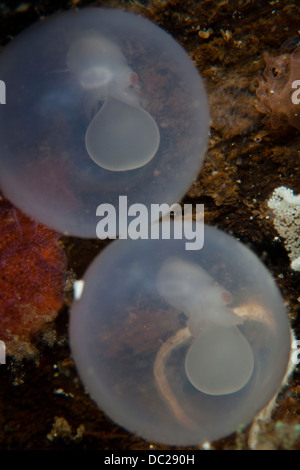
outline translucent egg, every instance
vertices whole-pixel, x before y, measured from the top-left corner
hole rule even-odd
[[[209,120],[207,98],[200,75],[186,52],[171,36],[149,20],[133,14],[113,9],[87,8],[80,10],[56,15],[24,31],[6,47],[0,56],[1,81],[6,85],[6,104],[0,107],[0,185],[6,196],[18,207],[33,218],[62,233],[85,237],[96,237],[96,208],[103,203],[112,204],[118,210],[118,197],[125,194],[128,198],[128,204],[140,203],[146,205],[161,203],[173,204],[181,199],[200,170],[207,144]]]
[[[204,247],[198,251],[185,251],[185,240],[119,240],[112,243],[96,258],[84,276],[84,288],[80,298],[75,300],[71,311],[70,326],[71,349],[80,377],[91,397],[110,418],[128,430],[148,440],[170,445],[190,446],[224,437],[250,422],[259,410],[268,404],[279,389],[287,367],[290,351],[290,331],[288,319],[280,293],[270,274],[254,253],[238,241],[216,229],[205,226]]]

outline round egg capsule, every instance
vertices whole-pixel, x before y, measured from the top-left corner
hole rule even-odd
[[[209,118],[207,99],[201,77],[188,55],[172,37],[152,22],[134,14],[112,9],[88,8],[82,10],[58,14],[26,30],[4,48],[0,56],[1,81],[6,85],[6,104],[0,107],[0,186],[6,195],[16,206],[35,219],[62,233],[84,237],[96,237],[96,208],[103,203],[111,204],[117,209],[120,194],[128,197],[128,204],[140,203],[146,205],[161,203],[171,204],[181,199],[200,170],[207,145]]]
[[[170,445],[189,446],[225,437],[242,425],[247,425],[278,391],[286,371],[290,352],[290,327],[281,295],[271,276],[259,259],[241,243],[219,230],[204,226],[204,247],[200,250],[186,250],[185,239],[121,240],[113,242],[94,260],[84,276],[84,288],[80,297],[73,303],[70,320],[70,337],[72,354],[81,379],[93,399],[110,418],[128,430],[148,440]]]

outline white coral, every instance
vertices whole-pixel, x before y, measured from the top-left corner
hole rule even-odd
[[[300,195],[295,196],[292,190],[283,186],[282,187],[276,188],[268,202],[268,206],[273,212],[275,217],[274,220],[274,225],[280,236],[285,239],[285,247],[291,260],[291,268],[296,271],[300,271]]]

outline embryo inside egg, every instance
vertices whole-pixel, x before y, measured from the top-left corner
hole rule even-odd
[[[138,93],[134,86],[137,80],[137,76],[129,66],[117,43],[94,32],[87,31],[71,45],[67,55],[67,64],[69,69],[79,81],[84,89],[90,90],[94,99],[94,104],[103,99],[104,103],[100,108],[89,124],[85,135],[86,150],[94,162],[102,168],[113,171],[121,171],[132,170],[143,166],[154,157],[159,147],[160,135],[158,127],[154,119],[141,105]]]
[[[85,237],[96,237],[96,208],[103,203],[114,205],[118,214],[118,202],[120,194],[128,196],[128,206],[137,203],[147,205],[161,203],[173,204],[182,198],[198,173],[206,150],[209,124],[208,104],[201,77],[188,55],[172,37],[151,21],[134,14],[112,9],[86,8],[76,11],[57,14],[24,31],[0,52],[1,79],[6,85],[7,103],[0,107],[0,185],[7,198],[28,215],[62,233]]]
[[[233,297],[209,275],[207,271],[196,264],[183,259],[169,257],[162,265],[157,278],[157,288],[162,297],[172,306],[185,313],[187,320],[187,330],[194,339],[185,359],[185,372],[191,383],[200,391],[212,395],[223,395],[239,391],[248,382],[252,375],[254,367],[254,356],[250,344],[236,325],[243,322],[229,306],[233,302]]]
[[[121,240],[114,242],[97,257],[84,276],[85,285],[81,298],[74,302],[71,313],[70,326],[71,349],[80,377],[91,396],[102,410],[119,425],[149,440],[171,445],[193,445],[224,437],[252,420],[256,413],[266,405],[278,390],[286,370],[290,351],[290,331],[286,312],[279,292],[269,273],[257,257],[238,241],[216,229],[205,227],[204,246],[200,251],[186,251],[184,240]]]

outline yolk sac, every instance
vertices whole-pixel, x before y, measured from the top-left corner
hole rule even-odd
[[[127,63],[119,47],[101,36],[91,33],[72,44],[67,57],[68,69],[75,74],[83,87],[92,91],[99,101],[104,99],[104,103],[89,125],[85,137],[86,148],[93,161],[103,168],[113,171],[125,171],[141,167],[150,161],[156,153],[159,147],[160,135],[156,122],[149,113],[140,106],[138,95],[132,91],[132,77],[136,76]]]
[[[93,399],[108,416],[124,428],[149,440],[171,445],[197,445],[208,440],[216,440],[236,431],[239,426],[248,424],[261,409],[266,406],[278,391],[286,371],[290,353],[290,329],[287,314],[279,291],[268,271],[254,254],[238,241],[216,229],[204,226],[204,247],[198,251],[185,251],[185,240],[118,240],[109,245],[93,262],[84,276],[84,288],[80,298],[72,306],[70,322],[70,337],[72,354],[81,379]]]
[[[107,170],[116,171],[123,171],[138,168],[149,162],[154,156],[158,148],[159,142],[159,132],[156,124],[151,115],[140,107],[132,106],[122,101],[108,97],[103,106],[89,125],[86,134],[86,147],[91,158],[99,165]]]
[[[134,14],[118,10],[94,7],[55,15],[23,32],[2,50],[0,57],[1,80],[6,84],[6,104],[0,107],[0,185],[6,197],[26,214],[61,233],[84,237],[96,237],[96,208],[103,203],[112,204],[118,210],[119,195],[127,195],[129,205],[140,203],[148,207],[152,204],[173,204],[183,197],[201,168],[208,141],[209,118],[207,98],[200,75],[186,52],[172,37],[151,21]]]
[[[158,274],[158,289],[163,298],[172,306],[186,313],[187,319],[187,326],[192,336],[197,338],[192,344],[186,356],[185,365],[186,374],[190,381],[198,390],[211,395],[223,395],[240,390],[248,381],[253,373],[254,363],[253,353],[248,341],[235,324],[241,322],[239,318],[232,310],[228,308],[224,299],[232,299],[231,295],[219,285],[215,284],[213,280],[201,267],[179,259],[168,259]]]

